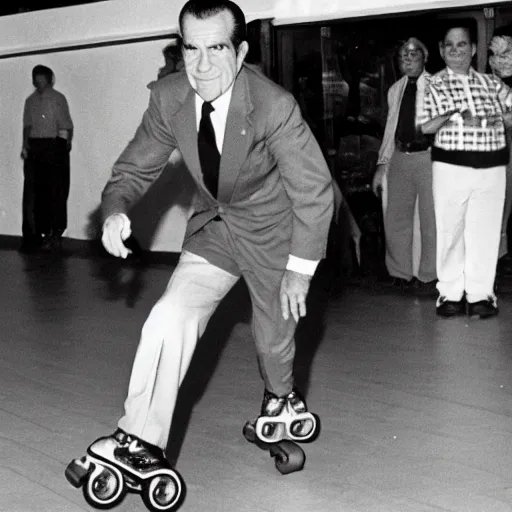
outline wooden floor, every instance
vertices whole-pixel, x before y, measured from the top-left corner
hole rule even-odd
[[[502,293],[500,316],[492,320],[437,319],[433,299],[393,295],[350,285],[337,297],[327,295],[319,281],[310,298],[310,317],[299,327],[297,373],[300,384],[307,388],[309,407],[322,418],[322,434],[315,443],[304,446],[308,459],[304,471],[281,477],[266,454],[246,442],[241,435],[242,425],[258,411],[262,391],[255,361],[249,325],[250,311],[244,286],[237,286],[218,310],[199,348],[181,394],[169,452],[186,481],[188,490],[182,512],[512,512],[512,295]],[[29,257],[4,249],[0,254],[2,292],[0,296],[0,510],[8,512],[73,512],[89,510],[80,492],[65,481],[64,470],[70,459],[82,455],[91,441],[114,430],[122,407],[131,365],[143,321],[166,284],[171,269],[161,265],[139,270],[131,286],[117,289],[111,285],[120,265],[107,259]],[[146,510],[139,496],[130,493],[117,510],[132,512]]]

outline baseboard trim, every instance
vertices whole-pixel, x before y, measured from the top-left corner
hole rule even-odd
[[[62,238],[62,255],[66,257],[93,258],[103,258],[108,259],[113,257],[106,252],[99,240],[82,240],[65,237]],[[180,252],[150,251],[141,251],[137,258],[151,265],[176,265],[180,256]],[[0,235],[0,250],[18,250],[21,244],[21,237],[10,235]]]

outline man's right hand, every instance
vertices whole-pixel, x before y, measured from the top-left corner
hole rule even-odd
[[[102,243],[104,247],[111,255],[125,259],[131,252],[122,242],[130,237],[131,233],[130,221],[125,214],[113,214],[106,219],[103,225]]]
[[[372,189],[375,195],[379,197],[382,195],[383,183],[386,176],[387,170],[387,164],[379,164],[375,173],[372,184]]]

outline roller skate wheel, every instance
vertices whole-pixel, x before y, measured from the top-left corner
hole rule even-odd
[[[275,466],[281,474],[285,475],[302,470],[305,464],[305,452],[297,445],[293,441],[284,440],[278,443],[277,443],[270,448],[270,454],[275,460]]]
[[[119,470],[111,467],[102,466],[98,464],[91,473],[83,490],[85,500],[92,506],[99,509],[108,509],[113,507],[121,502],[125,495],[126,491],[123,477]]]
[[[143,487],[142,494],[142,498],[146,506],[149,510],[154,512],[163,511],[171,511],[176,509],[182,498],[183,492],[183,488],[181,480],[177,474],[173,475],[169,474],[163,474],[153,477],[148,484]]]
[[[83,485],[87,476],[90,472],[90,468],[85,458],[79,459],[75,459],[70,462],[66,468],[65,472],[65,476],[69,483],[75,487],[78,488]]]
[[[255,431],[255,427],[254,423],[248,421],[244,426],[243,429],[243,435],[248,442],[255,443],[257,440],[257,436]]]

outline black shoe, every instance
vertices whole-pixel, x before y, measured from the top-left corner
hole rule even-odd
[[[437,293],[437,280],[433,280],[426,282],[421,281],[416,279],[414,289],[415,287],[415,292],[419,295],[425,296],[429,296]]]
[[[400,293],[404,292],[410,289],[414,284],[414,278],[407,280],[407,279],[391,276],[387,276],[379,281],[380,286],[384,289],[396,291]]]
[[[460,316],[465,314],[465,305],[464,300],[457,301],[453,301],[442,299],[440,304],[436,308],[436,315],[447,318],[451,317]]]
[[[41,246],[41,251],[49,253],[56,254],[60,253],[61,249],[61,238],[53,235],[50,235],[45,237],[43,242]]]
[[[468,303],[467,313],[469,317],[479,317],[480,319],[484,319],[492,317],[498,315],[498,308],[492,298],[487,299],[472,303]]]
[[[163,468],[170,468],[170,464],[166,458],[164,452],[160,448],[145,442],[136,437],[126,433],[119,428],[113,436],[116,440],[119,446],[114,449],[114,455],[117,460],[129,466],[136,471],[143,473]]]
[[[41,246],[42,241],[40,237],[32,236],[34,237],[24,237],[21,244],[19,248],[19,252],[24,254],[28,254],[36,252]]]

